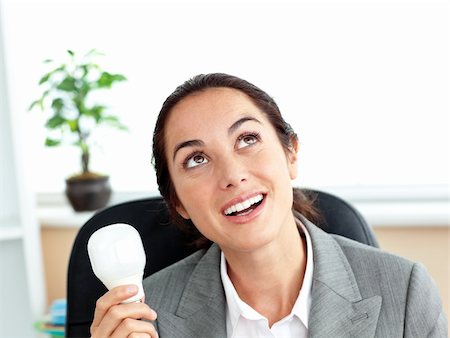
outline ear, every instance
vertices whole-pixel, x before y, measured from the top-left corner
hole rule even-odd
[[[190,217],[183,205],[180,203],[176,206],[176,210],[180,215],[180,216],[187,220],[188,219],[190,219]]]
[[[288,168],[291,180],[293,180],[298,177],[297,176],[297,159],[299,147],[298,139],[295,137],[291,137],[291,144],[287,155],[288,159]]]

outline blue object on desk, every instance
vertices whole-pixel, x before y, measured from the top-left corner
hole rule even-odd
[[[66,315],[67,303],[66,299],[58,299],[54,300],[50,308],[51,322],[51,324],[64,326],[66,321]]]
[[[65,333],[64,326],[60,326],[60,325],[56,326],[44,321],[39,321],[34,323],[34,326],[38,332],[49,334],[51,338],[58,337],[64,337]]]

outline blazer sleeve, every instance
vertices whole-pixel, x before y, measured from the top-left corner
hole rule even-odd
[[[446,316],[443,309],[438,289],[434,282],[423,265],[419,263],[415,263],[412,268],[409,283],[406,302],[405,325],[405,337],[448,337],[448,325]]]

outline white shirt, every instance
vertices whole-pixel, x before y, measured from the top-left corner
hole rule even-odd
[[[226,316],[227,338],[240,338],[259,337],[282,338],[300,338],[308,336],[308,323],[311,301],[311,293],[313,270],[313,257],[311,239],[305,227],[299,222],[298,222],[306,237],[307,251],[307,260],[304,278],[300,292],[290,314],[276,323],[269,327],[268,319],[263,316],[243,301],[242,301],[234,287],[227,273],[227,268],[225,256],[221,252],[221,277],[226,297],[227,307]]]

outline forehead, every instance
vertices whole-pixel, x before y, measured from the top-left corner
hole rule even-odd
[[[217,126],[227,129],[231,124],[235,122],[235,119],[245,115],[250,115],[262,120],[266,121],[265,116],[261,111],[246,94],[238,90],[230,88],[224,88],[210,88],[206,90],[192,94],[178,102],[171,111],[166,124],[166,135],[173,135],[173,133],[180,135],[190,133],[199,128],[203,130]]]

